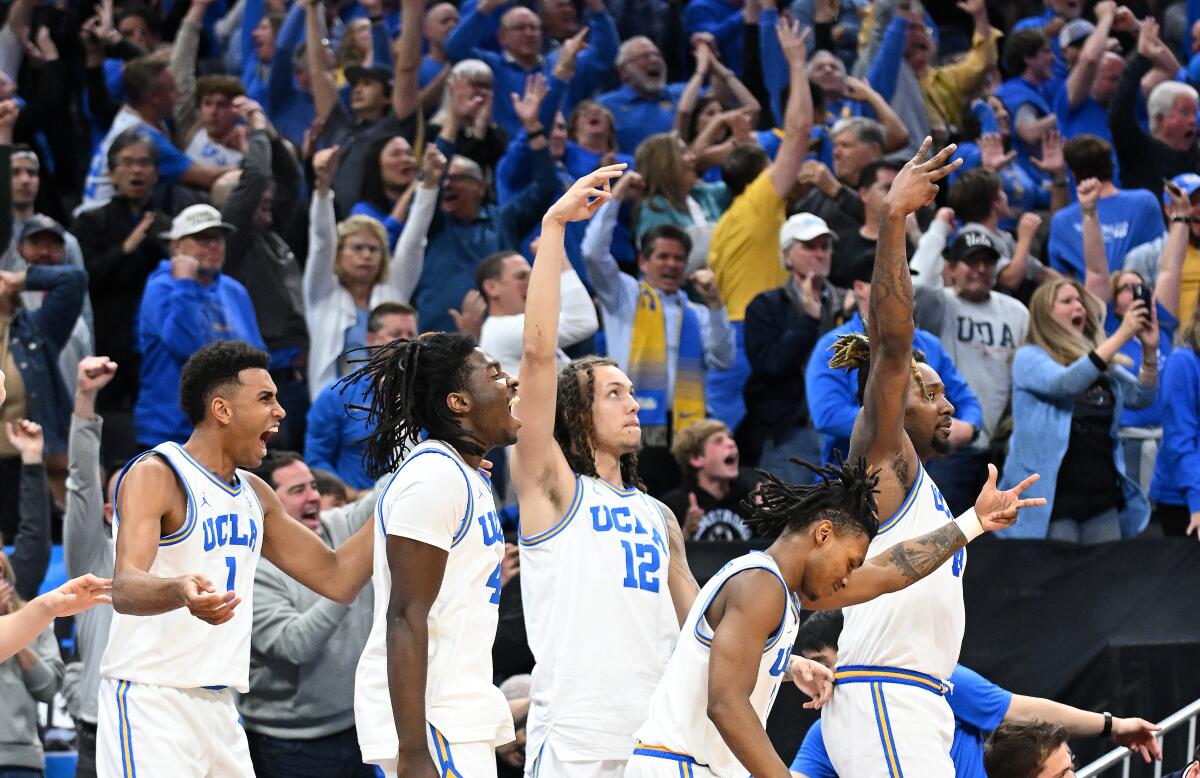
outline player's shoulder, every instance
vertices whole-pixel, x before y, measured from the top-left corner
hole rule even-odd
[[[450,499],[465,493],[472,487],[467,466],[442,443],[428,440],[420,443],[408,452],[385,486],[382,497],[384,501],[395,500],[399,495],[416,493],[433,494]]]

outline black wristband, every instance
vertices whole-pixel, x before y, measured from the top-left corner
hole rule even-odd
[[[1112,714],[1106,711],[1103,713],[1104,719],[1104,725],[1099,737],[1103,738],[1107,738],[1112,735],[1113,718]]]
[[[1108,363],[1093,350],[1089,352],[1087,356],[1095,367],[1102,372],[1108,370]]]

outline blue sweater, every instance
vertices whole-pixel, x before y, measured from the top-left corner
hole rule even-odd
[[[298,146],[302,145],[304,133],[312,124],[315,118],[315,109],[311,94],[300,89],[295,79],[292,61],[294,52],[304,38],[304,8],[298,3],[292,7],[278,33],[276,40],[276,51],[268,76],[266,110],[278,131]]]
[[[850,436],[860,407],[857,398],[858,377],[857,370],[830,369],[828,362],[832,345],[843,334],[864,332],[861,316],[856,313],[850,320],[821,337],[812,351],[805,374],[805,390],[813,426],[822,433],[824,441],[823,460],[830,461],[834,448],[848,456]],[[935,335],[917,328],[914,332],[913,346],[923,352],[928,363],[941,377],[947,398],[955,405],[955,417],[978,428],[982,426],[982,410],[978,401]]]
[[[1189,347],[1181,346],[1172,351],[1161,377],[1162,395],[1172,397],[1172,402],[1164,404],[1162,417],[1163,437],[1156,462],[1150,490],[1150,497],[1159,502],[1174,505],[1185,505],[1190,513],[1200,512],[1200,356]]]
[[[152,446],[167,440],[185,443],[193,428],[179,406],[179,385],[182,366],[193,353],[206,344],[219,340],[242,340],[265,351],[266,346],[261,336],[252,302],[244,286],[229,276],[219,273],[208,287],[189,279],[178,280],[171,275],[171,260],[163,260],[147,280],[138,320],[138,345],[142,355],[140,393],[133,413],[138,442]]]
[[[1012,366],[1013,384],[1012,407],[1013,429],[1000,489],[1009,489],[1036,472],[1041,478],[1026,490],[1024,497],[1045,497],[1046,505],[1024,509],[1016,524],[996,534],[1008,538],[1046,538],[1055,495],[1059,467],[1068,448],[1075,398],[1102,375],[1086,354],[1068,366],[1061,365],[1039,346],[1026,345],[1017,350]],[[1117,427],[1123,407],[1144,408],[1153,401],[1158,385],[1143,386],[1124,368],[1114,365],[1104,374],[1113,393],[1115,408],[1111,429],[1112,453],[1126,504],[1120,515],[1122,537],[1132,537],[1142,530],[1148,521],[1150,506],[1139,486],[1125,475],[1124,457]]]
[[[361,442],[372,432],[365,412],[346,408],[348,404],[367,405],[370,382],[370,378],[363,378],[340,391],[333,383],[323,388],[308,411],[305,444],[305,461],[313,468],[320,468],[335,474],[355,489],[368,489],[374,483],[367,473],[363,458],[365,444]]]

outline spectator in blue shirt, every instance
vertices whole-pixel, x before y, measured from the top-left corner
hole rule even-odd
[[[1150,498],[1156,501],[1155,516],[1166,535],[1181,536],[1195,533],[1200,540],[1200,305],[1178,331],[1178,345],[1168,361],[1161,380],[1161,392],[1173,400],[1163,408],[1163,435],[1150,488]]]
[[[1005,721],[1048,721],[1062,725],[1075,737],[1105,737],[1110,731],[1113,742],[1148,756],[1162,757],[1153,733],[1157,728],[1142,719],[1112,717],[1110,726],[1107,714],[1084,711],[1048,699],[1015,694],[993,683],[976,672],[959,663],[947,681],[946,700],[954,715],[955,726],[950,755],[954,765],[956,778],[988,778],[984,768],[984,745],[987,735]],[[836,670],[837,646],[843,622],[841,610],[817,611],[801,626],[795,647],[802,656]],[[792,774],[801,778],[838,778],[824,745],[819,719],[809,729],[790,767]]]
[[[241,58],[240,63],[242,81],[245,86],[247,95],[258,102],[267,104],[267,82],[276,51],[276,40],[285,18],[282,12],[266,12],[266,0],[245,0],[240,37]]]
[[[454,62],[471,57],[483,60],[491,67],[495,80],[495,91],[501,98],[494,101],[495,121],[513,138],[521,130],[521,122],[508,98],[510,94],[524,95],[527,76],[541,72],[549,78],[558,56],[557,51],[543,57],[543,24],[536,14],[522,6],[512,7],[501,15],[497,39],[502,49],[500,53],[485,48],[490,20],[503,4],[505,0],[483,0],[474,9],[465,12],[459,24],[446,40],[445,51]],[[603,0],[587,0],[585,23],[590,31],[589,48],[580,54],[574,76],[568,89],[566,111],[577,100],[590,96],[601,84],[601,80],[610,70],[617,53],[619,41],[615,23],[605,9]]]
[[[1063,87],[1054,95],[1053,107],[1061,134],[1068,139],[1081,134],[1096,135],[1111,143],[1112,138],[1108,123],[1108,108],[1126,63],[1119,54],[1106,50],[1110,32],[1116,29],[1126,29],[1133,15],[1126,9],[1118,15],[1116,4],[1110,0],[1103,0],[1095,6],[1096,26],[1080,18],[1070,22],[1059,32],[1058,43],[1070,68]]]
[[[1064,144],[1064,157],[1076,181],[1094,178],[1100,182],[1099,199],[1095,206],[1095,216],[1099,219],[1110,273],[1120,269],[1129,250],[1161,236],[1164,229],[1161,207],[1154,194],[1142,189],[1119,189],[1112,181],[1114,169],[1112,147],[1103,139],[1090,135],[1080,135]],[[1080,204],[1076,202],[1055,212],[1051,220],[1048,247],[1048,258],[1051,268],[1079,279],[1084,277],[1086,268],[1083,250],[1083,215]]]
[[[824,334],[812,350],[805,373],[805,390],[812,426],[822,433],[824,444],[821,461],[830,462],[835,449],[845,455],[849,452],[851,431],[859,411],[857,370],[842,370],[829,367],[830,349],[842,334],[866,332],[861,315],[857,311],[846,323]],[[955,406],[955,419],[978,428],[982,427],[982,410],[978,400],[954,365],[936,335],[921,329],[914,329],[913,349],[923,353],[924,359],[941,377],[945,387],[945,395]],[[849,271],[859,312],[868,309],[871,291],[871,271],[874,263],[857,261]]]
[[[615,118],[618,146],[625,154],[633,154],[644,139],[652,135],[671,131],[674,127],[677,108],[686,83],[667,84],[667,65],[657,46],[648,37],[638,36],[622,43],[617,54],[616,64],[622,82],[622,87],[598,96],[597,102],[610,110]]]
[[[1053,77],[1054,57],[1045,34],[1040,29],[1028,29],[1012,34],[1005,45],[1004,66],[1012,77],[995,90],[995,94],[1004,104],[1011,118],[1013,147],[1017,154],[1017,161],[1034,180],[1040,183],[1047,178],[1041,168],[1033,161],[1041,157],[1043,136],[1057,127],[1057,118],[1052,109],[1054,95],[1047,89]]]
[[[449,72],[450,61],[445,49],[445,43],[451,33],[460,22],[460,11],[450,2],[438,2],[425,12],[422,29],[424,42],[427,48],[421,63],[418,76],[420,90],[429,90],[429,94],[424,106],[427,113],[433,113],[440,100],[441,86]]]
[[[305,443],[305,460],[311,467],[323,469],[335,474],[354,489],[368,489],[375,483],[368,475],[363,461],[364,441],[371,432],[365,412],[348,406],[369,406],[369,381],[361,380],[341,387],[336,381],[324,387],[317,396],[308,413]],[[375,306],[368,318],[366,343],[367,347],[385,344],[397,339],[415,339],[419,333],[416,309],[403,303],[389,302]]]
[[[266,107],[272,123],[282,135],[299,147],[303,143],[304,133],[312,124],[315,117],[315,111],[308,72],[305,66],[305,55],[307,44],[303,43],[305,31],[304,24],[304,3],[297,2],[289,11],[275,38],[275,50],[270,65],[267,82]]]
[[[250,296],[243,285],[221,272],[224,263],[225,237],[233,229],[212,206],[201,204],[188,207],[173,219],[171,231],[162,237],[171,242],[171,258],[163,260],[147,282],[139,315],[138,341],[143,357],[141,368],[141,390],[133,413],[138,441],[145,450],[164,441],[186,442],[193,427],[179,406],[179,381],[184,362],[200,347],[217,340],[242,340],[263,351],[267,348],[261,336]]]

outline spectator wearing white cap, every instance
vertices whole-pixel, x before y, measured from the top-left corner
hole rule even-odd
[[[752,370],[745,389],[748,423],[743,425],[743,442],[752,458],[759,450],[758,466],[785,480],[798,483],[811,482],[813,474],[789,461],[791,455],[814,463],[820,460],[822,441],[819,432],[813,429],[806,401],[803,369],[819,337],[837,324],[846,293],[828,282],[836,236],[823,219],[809,212],[792,215],[780,230],[781,262],[790,275],[784,285],[758,294],[745,310],[745,351]]]
[[[200,204],[188,207],[172,220],[171,230],[160,237],[170,243],[171,258],[163,260],[147,281],[139,314],[138,341],[143,358],[141,366],[141,390],[133,413],[138,441],[146,449],[166,440],[185,443],[192,428],[179,406],[179,383],[182,366],[190,355],[209,342],[227,339],[243,340],[266,351],[249,294],[243,285],[221,272],[224,262],[226,237],[235,227],[222,221],[219,211],[210,205]]]

